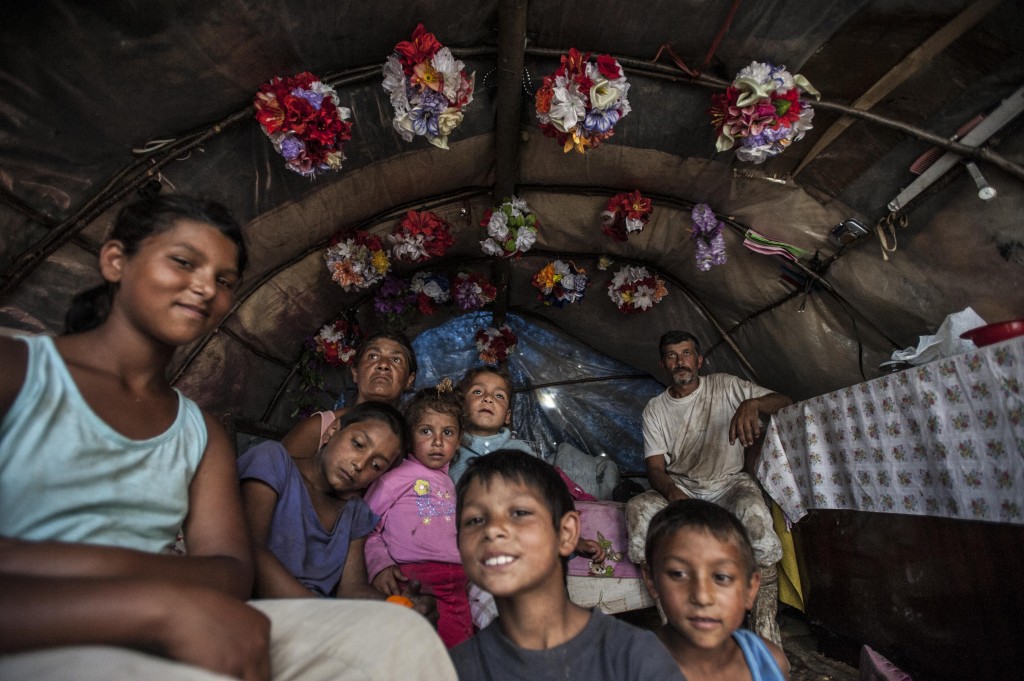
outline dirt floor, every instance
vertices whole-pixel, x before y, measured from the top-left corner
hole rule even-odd
[[[791,665],[790,681],[859,681],[860,677],[857,669],[841,662],[831,659],[819,652],[819,641],[799,611],[788,609],[780,613],[778,619],[783,639],[783,647]],[[661,620],[655,607],[618,614],[617,616],[637,626],[651,629],[660,626]]]
[[[783,613],[778,618],[783,639],[783,648],[791,664],[791,681],[859,681],[860,677],[858,670],[841,662],[829,658],[819,652],[819,642],[809,626],[795,612],[791,615]]]

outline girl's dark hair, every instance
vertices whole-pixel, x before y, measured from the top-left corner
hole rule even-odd
[[[375,401],[367,401],[348,408],[338,419],[338,432],[354,424],[369,420],[377,420],[382,422],[399,438],[400,452],[395,461],[400,461],[409,448],[409,437],[406,422],[401,413],[394,407],[386,403]]]
[[[398,344],[406,357],[410,369],[409,374],[411,375],[416,373],[418,368],[416,355],[411,343],[406,335],[399,331],[382,331],[373,334],[363,340],[358,349],[354,359],[354,363],[358,364],[362,357],[373,341],[380,339],[385,339],[390,340]]]
[[[428,410],[454,417],[461,433],[464,429],[462,400],[456,393],[450,379],[444,378],[435,388],[424,388],[416,392],[405,404],[402,410],[409,428],[414,429],[417,423]]]
[[[672,536],[685,528],[694,528],[708,533],[720,541],[734,544],[740,552],[748,579],[752,576],[757,567],[752,546],[745,528],[739,519],[725,508],[712,502],[698,499],[687,499],[672,502],[653,517],[649,525],[645,547],[645,557],[648,565],[653,569],[653,560],[656,548]]]
[[[220,203],[185,195],[156,195],[146,197],[125,206],[120,210],[108,239],[120,241],[123,245],[125,255],[132,256],[137,253],[142,242],[147,238],[171,229],[178,219],[187,219],[211,225],[237,245],[239,273],[244,271],[247,261],[247,251],[242,235],[240,226],[227,208]],[[76,333],[86,331],[101,325],[108,317],[117,288],[116,284],[107,282],[98,286],[80,293],[73,298],[65,319],[65,333]]]

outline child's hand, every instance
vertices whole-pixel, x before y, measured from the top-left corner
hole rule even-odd
[[[380,571],[372,580],[372,586],[383,593],[390,595],[402,595],[406,589],[405,585],[409,580],[401,571],[397,565],[392,565]]]
[[[438,618],[438,614],[435,597],[431,594],[421,593],[421,583],[417,580],[409,580],[405,594],[413,603],[413,609],[421,614],[429,620],[436,629]]]
[[[597,541],[585,539],[581,537],[576,546],[576,553],[588,557],[592,562],[597,563],[603,562],[606,556],[603,547]]]

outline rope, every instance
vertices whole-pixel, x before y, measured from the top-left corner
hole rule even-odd
[[[888,253],[894,253],[897,249],[896,225],[905,229],[909,224],[907,216],[903,211],[892,211],[886,216],[880,219],[875,227],[876,235],[878,236],[884,261],[890,261]],[[888,241],[891,236],[891,245]]]

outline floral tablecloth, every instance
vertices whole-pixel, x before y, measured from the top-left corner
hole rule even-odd
[[[766,490],[784,511],[789,522],[796,522],[811,509],[837,509],[898,513],[1024,524],[1024,336],[896,373],[800,402],[780,411],[771,420],[757,474]]]

